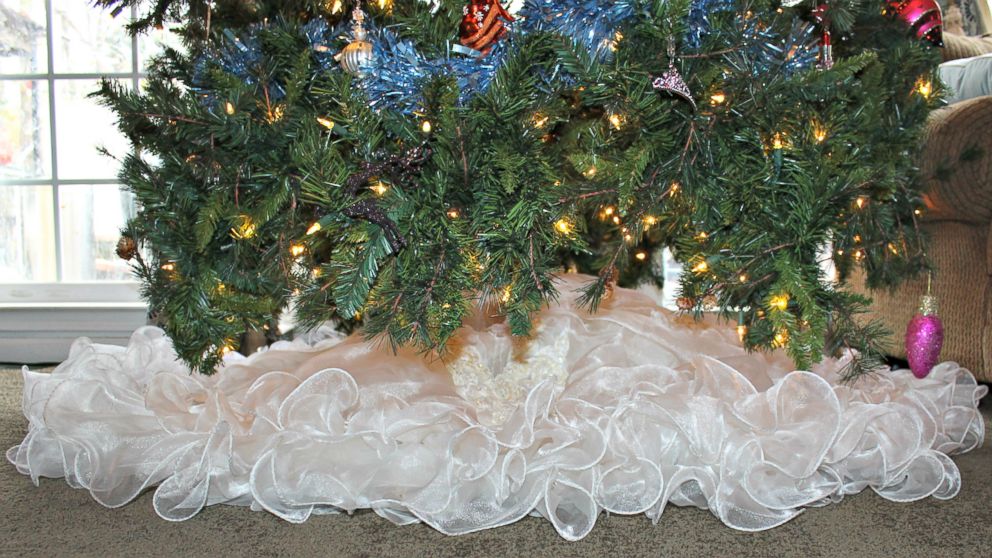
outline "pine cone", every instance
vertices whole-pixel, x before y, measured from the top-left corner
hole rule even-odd
[[[134,238],[125,234],[120,237],[116,247],[116,254],[124,260],[128,261],[134,258],[137,252],[137,244]]]

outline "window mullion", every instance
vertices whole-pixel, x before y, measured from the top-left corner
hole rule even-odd
[[[54,18],[52,0],[45,0],[46,23],[47,63],[46,79],[48,84],[51,163],[52,190],[55,256],[56,270],[56,281],[61,283],[63,276],[60,203],[58,173],[58,153],[56,129],[56,121],[54,65],[54,51],[53,24]]]

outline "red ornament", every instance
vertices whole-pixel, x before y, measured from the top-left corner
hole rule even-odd
[[[485,54],[489,53],[496,41],[503,37],[508,31],[506,25],[516,20],[502,5],[498,0],[470,0],[469,4],[464,9],[464,15],[460,25],[460,44]]]
[[[822,32],[820,46],[820,66],[824,69],[829,69],[833,66],[832,43],[832,39],[830,27],[831,23],[831,19],[828,13],[829,6],[825,3],[817,6],[811,13],[815,21],[820,25]]]
[[[936,0],[888,0],[888,11],[907,24],[917,38],[931,43],[936,46],[943,46],[942,37],[942,13],[939,5]]]

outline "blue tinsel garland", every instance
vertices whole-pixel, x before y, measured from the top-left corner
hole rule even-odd
[[[626,20],[637,15],[632,0],[527,0],[517,15],[507,37],[498,42],[488,55],[480,58],[451,51],[439,58],[428,58],[420,52],[412,41],[399,39],[390,29],[368,25],[369,37],[374,46],[374,56],[359,84],[374,107],[409,113],[421,105],[420,84],[431,76],[442,75],[454,77],[461,91],[460,100],[465,102],[478,92],[485,92],[507,55],[517,47],[519,35],[536,32],[554,32],[572,38],[587,49],[595,58],[604,59],[611,55],[610,46],[617,31]],[[811,24],[797,21],[789,35],[783,38],[758,27],[754,21],[742,22],[750,39],[747,48],[754,61],[753,72],[781,71],[789,74],[814,66],[817,54],[816,42]],[[266,27],[256,24],[239,36],[229,31],[224,31],[224,40],[213,53],[198,60],[196,83],[201,83],[204,96],[210,98],[207,76],[208,69],[212,66],[239,77],[250,85],[258,84],[258,68],[263,58],[260,34]],[[346,21],[332,29],[324,20],[316,19],[303,26],[302,33],[314,52],[320,71],[339,71],[331,45],[349,37]],[[693,0],[687,16],[683,47],[697,50],[710,30],[710,14],[735,9],[735,0]],[[280,83],[268,83],[268,95],[277,101],[286,94]]]

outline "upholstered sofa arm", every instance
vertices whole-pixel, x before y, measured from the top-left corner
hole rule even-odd
[[[944,46],[942,52],[943,59],[947,61],[973,57],[992,52],[992,37],[973,37],[949,33],[945,33],[943,37]]]
[[[978,224],[987,224],[992,221],[992,95],[967,100],[944,107],[933,112],[927,125],[920,167],[922,177],[926,182],[927,220],[950,220]]]

